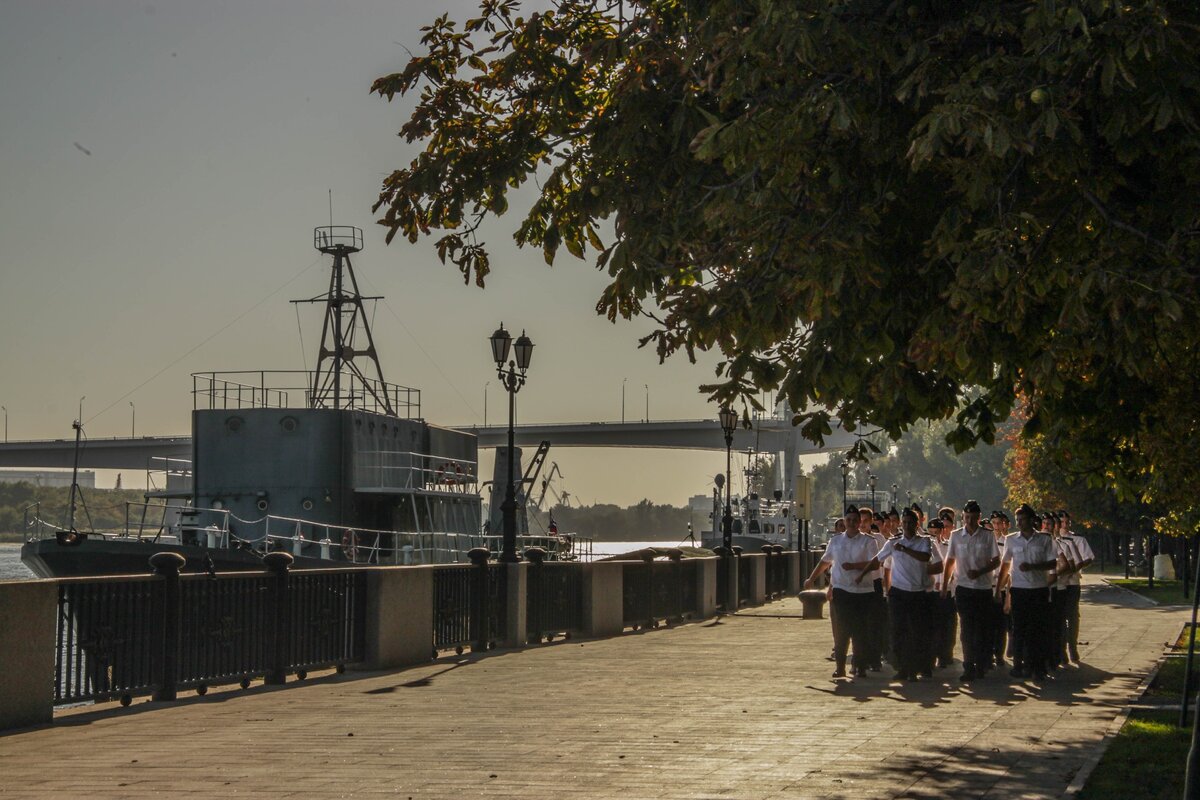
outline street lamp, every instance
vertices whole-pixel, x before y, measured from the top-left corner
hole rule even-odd
[[[727,447],[726,492],[724,515],[722,522],[723,535],[722,542],[727,554],[732,554],[732,513],[730,496],[731,492],[731,452],[734,432],[738,421],[736,412],[727,404],[720,409],[719,418]]]
[[[847,483],[849,474],[851,470],[850,464],[846,459],[841,464],[841,471],[843,479],[843,499],[842,508],[844,514],[847,507]]]
[[[502,551],[499,560],[504,563],[516,563],[519,559],[516,550],[516,533],[515,448],[515,395],[525,383],[534,343],[523,333],[513,344],[511,336],[502,323],[490,338],[493,358],[496,363],[498,378],[509,394],[508,457],[508,467],[505,499],[501,507],[503,518]],[[510,349],[514,351],[515,360],[509,361]]]
[[[872,473],[868,473],[867,482],[871,492],[871,500],[872,512],[876,511],[876,505],[875,494],[878,478]]]
[[[646,395],[646,415],[645,420],[648,424],[649,420],[649,389],[648,384],[644,384]]]
[[[4,414],[4,440],[7,444],[8,440],[8,411],[6,407],[0,405],[0,409],[2,409]]]
[[[627,378],[623,378],[621,390],[621,422],[625,424],[625,390],[626,386]]]
[[[136,408],[133,401],[128,401],[131,408],[131,439],[136,437]]]

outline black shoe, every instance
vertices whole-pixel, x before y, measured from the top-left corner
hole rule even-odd
[[[905,680],[909,682],[919,682],[921,679],[918,673],[909,673]]]
[[[1032,680],[1036,683],[1043,683],[1049,680],[1048,675],[1044,672],[1035,672],[1032,677]]]
[[[1078,651],[1077,649],[1072,648],[1069,653],[1070,661],[1077,665],[1081,663]]]
[[[1024,678],[1028,677],[1028,672],[1019,666],[1015,666],[1014,668],[1010,670],[1009,675],[1015,678]]]
[[[847,674],[844,668],[839,668],[832,674],[832,678],[838,679],[847,677]]]
[[[908,673],[902,671],[898,671],[891,677],[892,682],[903,681],[910,679]]]
[[[958,680],[961,682],[971,682],[982,676],[977,671],[968,669],[962,673]]]
[[[1001,656],[997,656],[995,660],[995,666],[998,668],[1003,669],[1006,665],[1005,659]]]

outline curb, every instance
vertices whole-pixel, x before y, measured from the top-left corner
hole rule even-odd
[[[1156,607],[1160,605],[1159,601],[1154,600],[1145,596],[1140,593],[1128,588],[1111,583],[1110,579],[1106,577],[1101,579],[1103,583],[1111,588],[1128,593],[1135,596],[1149,604]]]
[[[1139,685],[1133,699],[1125,705],[1107,727],[1095,751],[1077,772],[1071,782],[1060,796],[1064,800],[1075,798],[1083,789],[1111,743],[1128,719],[1133,710],[1133,703],[1142,698],[1156,677],[1165,659],[1165,655],[1160,659]],[[1120,589],[1124,587],[1113,587]]]

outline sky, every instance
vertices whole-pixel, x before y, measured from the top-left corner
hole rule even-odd
[[[718,359],[710,354],[694,365],[681,356],[663,364],[637,341],[651,328],[644,321],[609,323],[593,310],[606,276],[565,252],[548,268],[538,250],[518,250],[510,239],[518,219],[511,214],[483,231],[494,261],[486,290],[465,285],[455,267],[439,264],[430,241],[385,243],[371,210],[382,179],[420,151],[396,135],[413,103],[399,98],[391,103],[368,92],[374,78],[403,69],[410,51],[419,52],[420,27],[445,10],[461,21],[478,8],[473,0],[230,1],[2,0],[0,8],[0,308],[0,395],[11,439],[66,438],[82,396],[85,430],[90,437],[181,434],[189,430],[191,372],[312,368],[319,334],[319,310],[298,313],[288,300],[315,296],[328,288],[328,260],[312,248],[312,228],[333,222],[365,229],[365,249],[352,260],[364,293],[387,296],[374,312],[374,331],[386,380],[421,389],[424,417],[440,425],[483,423],[486,393],[488,423],[501,421],[505,406],[486,339],[501,321],[515,334],[524,328],[536,344],[528,382],[518,397],[519,422],[616,421],[642,419],[672,419],[717,418],[698,386],[712,379]],[[707,493],[724,453],[571,448],[550,451],[565,479],[558,485],[583,502],[683,504],[690,495]],[[97,483],[110,486],[116,474],[101,472]],[[490,450],[480,469],[490,475]]]

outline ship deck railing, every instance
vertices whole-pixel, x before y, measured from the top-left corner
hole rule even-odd
[[[316,385],[316,372],[305,370],[259,370],[255,371],[229,371],[193,373],[193,410],[273,408],[333,408],[357,410],[383,414],[388,413],[399,418],[420,419],[420,390],[364,377],[352,372],[343,372],[336,401],[324,385]]]
[[[364,450],[355,452],[354,465],[354,490],[364,492],[419,491],[473,495],[478,493],[478,465],[476,461],[443,454],[393,450]]]

